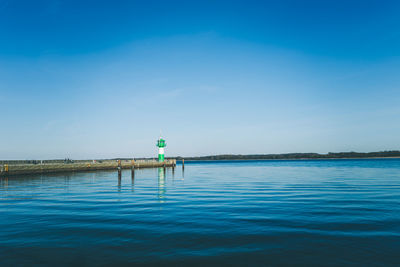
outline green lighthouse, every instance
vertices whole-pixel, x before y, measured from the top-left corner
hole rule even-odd
[[[158,159],[159,162],[164,162],[164,149],[166,146],[165,140],[160,137],[157,142],[156,146],[159,148]]]

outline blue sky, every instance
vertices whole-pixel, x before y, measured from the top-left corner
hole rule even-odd
[[[93,158],[154,156],[156,152],[155,142],[161,130],[167,141],[167,156],[191,156],[215,154],[258,154],[300,152],[374,151],[400,149],[400,18],[400,3],[395,1],[51,1],[0,0],[0,111],[1,117],[0,140],[0,159]]]

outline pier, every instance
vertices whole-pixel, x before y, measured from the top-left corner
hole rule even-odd
[[[48,173],[71,172],[98,171],[96,170],[113,170],[130,169],[147,168],[170,167],[176,167],[176,159],[171,159],[160,162],[155,160],[96,160],[88,161],[66,162],[52,162],[50,161],[46,162],[34,161],[31,163],[14,161],[16,162],[0,162],[0,177],[27,174],[41,174]]]

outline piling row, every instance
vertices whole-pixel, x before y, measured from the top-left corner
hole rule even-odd
[[[168,167],[176,167],[176,160],[165,160],[164,162],[152,161],[143,161],[145,160],[137,161],[132,160],[128,161],[117,160],[119,161],[98,162],[76,163],[55,163],[33,164],[6,164],[0,165],[0,176],[28,174],[54,173],[59,172],[79,172],[84,171],[107,170],[115,170],[128,169],[145,168]]]

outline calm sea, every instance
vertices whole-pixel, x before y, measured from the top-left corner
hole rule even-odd
[[[400,159],[369,160],[245,161],[211,162],[186,162],[184,172],[179,164],[176,169],[148,169],[136,170],[133,177],[130,170],[123,170],[120,180],[116,171],[106,171],[85,173],[38,175],[4,178],[0,179],[0,266],[30,265],[137,265],[242,266],[274,266],[278,265],[323,266],[400,266]]]

